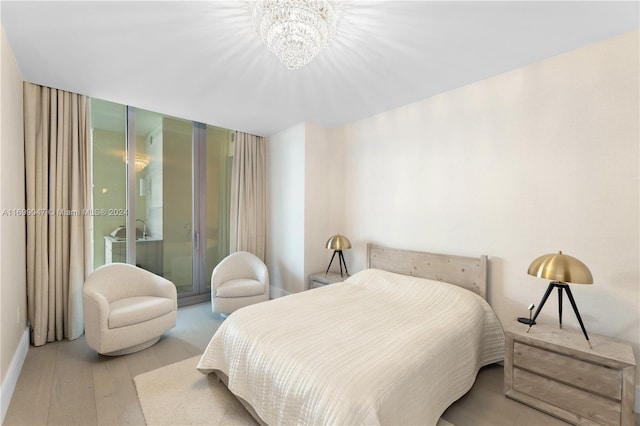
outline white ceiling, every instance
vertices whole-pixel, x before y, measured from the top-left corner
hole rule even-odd
[[[267,136],[304,121],[331,127],[362,118],[639,28],[639,2],[545,1],[515,2],[344,1],[337,36],[319,56],[301,70],[287,70],[262,44],[252,28],[248,1],[101,2],[89,1],[55,2],[1,1],[0,10],[1,20],[25,80],[45,85],[231,129]]]

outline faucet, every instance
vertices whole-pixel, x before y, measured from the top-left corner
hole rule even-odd
[[[141,222],[143,225],[143,239],[145,239],[147,238],[146,225],[145,221],[141,219],[136,219],[136,222]]]

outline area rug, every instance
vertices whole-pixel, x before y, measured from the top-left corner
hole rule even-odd
[[[200,356],[196,356],[137,376],[134,380],[138,396],[147,425],[257,425],[255,421],[242,405],[225,386],[217,380],[215,375],[204,375],[195,369]],[[454,426],[444,419],[440,419],[437,426]]]

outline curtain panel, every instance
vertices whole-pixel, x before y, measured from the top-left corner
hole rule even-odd
[[[230,243],[230,252],[241,251],[249,251],[265,261],[266,235],[266,151],[264,138],[236,131],[235,137],[231,184]]]
[[[65,338],[72,340],[83,334],[82,288],[85,278],[91,270],[89,156],[89,133],[90,107],[89,99],[83,96],[24,82],[24,118],[27,230],[27,301],[28,317],[32,328],[31,341],[36,346]]]

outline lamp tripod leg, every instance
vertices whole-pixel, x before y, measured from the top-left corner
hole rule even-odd
[[[592,346],[587,333],[580,315],[576,304],[571,291],[569,287],[567,286],[566,288],[566,292],[577,318],[583,333],[587,341],[590,348],[592,349]]]
[[[558,286],[558,297],[559,317],[559,328],[562,328],[562,311],[563,313],[562,306],[563,286]]]
[[[550,283],[542,299],[540,304],[537,309],[529,325],[529,328],[527,329],[527,333],[530,331],[531,327],[535,322],[542,308],[546,302],[551,292],[555,286],[554,282]]]
[[[346,273],[348,277],[349,275],[345,259],[342,251],[340,251],[339,254],[339,259],[342,263],[344,265],[345,273]],[[342,276],[342,264],[341,266],[341,278]]]
[[[331,260],[329,264],[325,273],[325,275],[327,275],[334,258],[337,250],[334,250],[333,254],[331,258]]]

